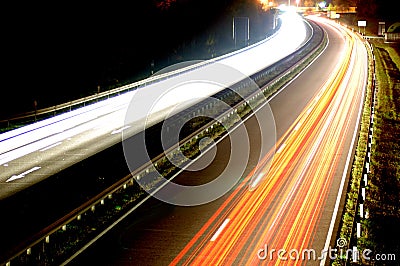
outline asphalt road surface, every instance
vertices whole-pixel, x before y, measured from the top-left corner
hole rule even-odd
[[[320,57],[269,102],[275,117],[277,134],[277,150],[270,167],[264,171],[260,168],[263,178],[254,190],[249,190],[258,158],[257,154],[261,140],[257,122],[251,118],[245,123],[250,137],[251,155],[245,172],[237,186],[222,197],[210,203],[194,207],[183,207],[173,206],[153,199],[149,201],[106,236],[73,261],[71,265],[161,265],[176,264],[180,265],[253,264],[303,264],[318,265],[325,260],[318,259],[323,249],[331,245],[331,238],[335,238],[334,227],[335,218],[341,208],[340,201],[341,192],[345,184],[357,129],[366,81],[367,58],[365,48],[360,38],[340,27],[321,22],[329,37],[329,44]],[[175,182],[186,182],[191,179],[195,183],[204,178],[211,179],[225,167],[229,158],[230,142],[228,138],[218,144],[218,151],[212,164],[204,170],[196,172],[184,171]],[[301,253],[305,249],[313,249],[316,253],[316,259],[301,260]],[[292,260],[289,256],[288,250],[298,250],[300,259]],[[279,258],[277,254],[269,251],[281,249],[288,251]]]

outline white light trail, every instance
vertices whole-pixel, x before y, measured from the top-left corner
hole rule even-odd
[[[159,100],[153,107],[152,114],[138,114],[136,123],[141,123],[150,117],[153,124],[158,122],[167,114],[172,110],[178,112],[199,101],[216,93],[225,88],[217,84],[196,83],[194,78],[193,82],[183,84],[172,90],[152,90],[155,86],[149,85],[130,92],[77,109],[18,129],[0,134],[0,165],[4,164],[36,151],[45,150],[53,145],[61,146],[60,142],[86,131],[91,130],[95,127],[84,125],[98,119],[97,125],[109,129],[109,132],[116,132],[115,129],[120,129],[124,127],[123,117],[110,118],[111,113],[120,116],[127,108],[132,98],[139,90],[146,95],[158,95]],[[208,64],[162,81],[167,84],[173,80],[189,75],[195,76],[199,73],[206,71],[213,71],[214,63],[223,64],[233,68],[248,76],[278,61],[298,49],[306,38],[306,27],[300,16],[289,12],[281,16],[282,22],[281,28],[274,36],[263,42],[246,48],[240,51],[214,59]],[[224,84],[233,84],[239,81],[233,78]],[[107,116],[107,123],[101,120],[103,116]],[[138,111],[141,103],[138,103]]]

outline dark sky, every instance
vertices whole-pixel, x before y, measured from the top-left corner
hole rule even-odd
[[[39,107],[44,107],[42,103],[55,98],[63,101],[79,97],[79,94],[86,94],[88,90],[96,90],[97,84],[105,85],[104,79],[108,77],[110,72],[133,72],[143,69],[143,62],[149,65],[153,57],[159,57],[179,43],[178,39],[190,38],[192,33],[201,31],[218,19],[231,1],[227,0],[218,1],[210,0],[178,0],[180,8],[174,8],[176,4],[171,0],[171,7],[167,9],[168,5],[158,5],[163,1],[151,0],[137,0],[125,5],[105,3],[96,5],[71,3],[67,1],[51,5],[36,3],[23,4],[12,4],[2,8],[7,17],[2,25],[2,70],[2,92],[0,103],[0,117],[14,110],[32,109],[33,100],[37,98]]]
[[[184,40],[188,40],[219,23],[221,18],[229,13],[236,2],[252,2],[252,0],[136,0],[123,4],[119,4],[108,2],[92,4],[66,1],[50,4],[37,2],[23,3],[17,2],[2,4],[1,43],[1,79],[0,118],[10,113],[33,109],[33,101],[37,99],[39,108],[47,107],[49,103],[60,103],[93,93],[97,90],[97,85],[104,89],[110,84],[138,73],[145,74],[150,72],[150,64],[153,59],[161,58],[170,53]],[[392,0],[362,0],[389,4]]]

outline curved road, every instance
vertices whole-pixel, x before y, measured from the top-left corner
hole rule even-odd
[[[143,86],[131,91],[33,124],[0,134],[0,200],[10,197],[18,192],[44,180],[73,165],[121,141],[121,135],[127,128],[132,133],[138,133],[144,130],[144,125],[149,126],[164,120],[166,113],[181,111],[205,98],[214,94],[243,79],[242,75],[236,75],[218,72],[218,64],[225,65],[245,75],[249,76],[266,67],[280,60],[298,49],[307,38],[306,26],[298,15],[288,13],[281,16],[282,24],[278,32],[261,42],[223,56],[196,64],[194,68],[189,71],[178,70],[174,72],[185,72],[178,75],[171,75],[167,73],[147,79]],[[199,88],[195,81],[204,79],[210,72],[218,74],[215,84],[210,83]],[[137,106],[132,115],[126,116],[129,106]],[[145,84],[150,80],[162,77],[156,82]],[[267,56],[260,59],[259,54],[267,54]],[[271,49],[276,52],[268,54]],[[246,63],[251,59],[251,64]]]
[[[99,265],[160,265],[177,264],[181,265],[252,264],[324,264],[323,250],[329,248],[334,232],[335,219],[341,208],[339,204],[353,154],[353,145],[355,141],[367,76],[367,53],[361,39],[349,31],[321,20],[321,24],[328,33],[329,45],[320,57],[269,102],[275,115],[278,137],[277,150],[269,170],[257,169],[265,176],[254,191],[249,188],[258,156],[251,157],[241,183],[229,193],[214,202],[196,207],[176,207],[152,200],[105,238],[75,260],[72,264],[95,263]],[[217,155],[212,165],[202,171],[182,173],[177,180],[197,180],[214,175],[223,169],[229,153],[229,138],[219,143]],[[261,140],[256,122],[252,118],[245,123],[251,139],[252,154],[256,154]]]

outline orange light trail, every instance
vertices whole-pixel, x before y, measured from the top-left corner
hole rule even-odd
[[[257,188],[251,192],[248,188],[252,175],[257,171],[253,170],[231,194],[202,228],[170,264],[173,265],[256,265],[260,264],[277,265],[300,265],[307,262],[301,259],[289,259],[292,254],[286,253],[279,259],[277,250],[282,249],[287,251],[296,250],[301,254],[302,250],[309,249],[314,239],[334,178],[339,175],[337,168],[345,153],[344,147],[348,135],[354,132],[350,117],[359,113],[360,102],[353,99],[361,99],[365,85],[366,76],[364,60],[359,60],[359,51],[365,48],[361,41],[350,31],[342,29],[345,39],[345,51],[336,67],[324,85],[302,112],[290,128],[277,143],[278,150],[275,154],[269,169],[260,169],[265,176]],[[270,249],[276,249],[275,253],[266,255],[265,261],[259,259],[257,252],[267,244]]]

